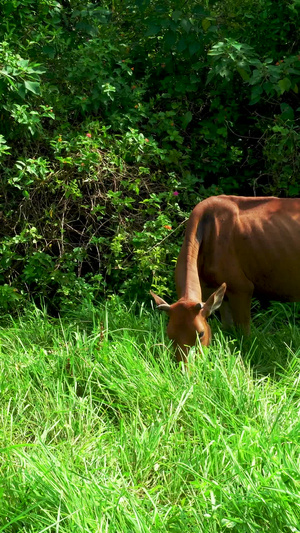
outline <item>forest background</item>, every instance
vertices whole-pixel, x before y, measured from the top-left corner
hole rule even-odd
[[[300,135],[299,122],[300,100],[299,0],[226,0],[208,1],[131,0],[104,2],[80,0],[13,0],[0,2],[0,220],[0,306],[6,312],[21,306],[28,295],[37,301],[43,296],[51,310],[76,307],[79,301],[122,295],[127,299],[144,299],[151,286],[162,295],[172,291],[174,265],[183,236],[185,220],[196,203],[209,196],[222,193],[229,194],[299,196]]]

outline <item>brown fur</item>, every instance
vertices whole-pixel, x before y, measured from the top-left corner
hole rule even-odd
[[[198,334],[203,345],[208,346],[212,337],[206,318],[220,306],[222,323],[226,326],[238,326],[247,335],[250,331],[250,308],[253,294],[275,300],[286,301],[300,301],[300,199],[281,199],[273,197],[252,198],[223,195],[209,198],[198,204],[192,212],[188,221],[184,241],[177,262],[175,274],[176,288],[179,300],[171,306],[152,292],[157,305],[168,313],[170,317],[167,332],[176,345],[176,358],[185,360],[189,347],[194,345]]]

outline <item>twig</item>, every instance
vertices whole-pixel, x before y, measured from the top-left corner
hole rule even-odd
[[[167,239],[174,233],[178,230],[178,228],[185,224],[188,219],[189,218],[186,218],[170,233],[159,242],[157,243],[148,250],[143,253],[145,254],[151,252],[151,251],[162,243]]]

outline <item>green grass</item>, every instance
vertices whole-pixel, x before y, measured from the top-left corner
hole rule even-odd
[[[19,319],[5,317],[0,328],[1,401],[0,444],[0,532],[14,533],[139,532],[159,533],[168,532],[300,532],[299,360],[300,332],[297,326],[297,308],[275,305],[270,312],[256,312],[251,338],[245,341],[225,337],[213,321],[214,341],[210,349],[190,359],[190,373],[174,362],[164,334],[164,318],[137,306],[130,308],[117,301],[97,311],[85,309],[73,317],[52,320],[35,308]]]

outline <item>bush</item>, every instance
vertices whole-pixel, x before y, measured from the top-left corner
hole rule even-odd
[[[297,43],[299,7],[297,3],[283,2],[279,8],[272,2],[227,1],[210,4],[127,0],[114,6],[71,0],[59,4],[53,0],[36,1],[14,0],[1,7],[0,28],[0,115],[0,157],[2,164],[0,179],[1,247],[0,276],[5,288],[0,304],[6,308],[27,295],[48,298],[54,307],[76,305],[78,299],[122,293],[129,299],[144,297],[151,284],[163,294],[172,289],[173,266],[182,240],[185,220],[196,203],[206,197],[219,193],[299,195],[299,100],[300,56],[293,43]]]

